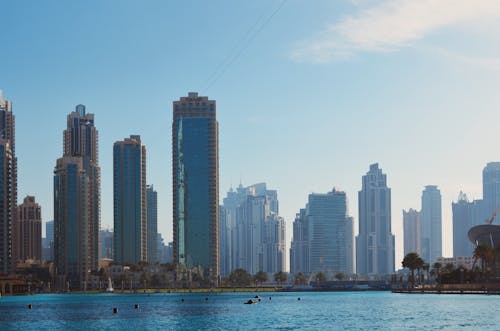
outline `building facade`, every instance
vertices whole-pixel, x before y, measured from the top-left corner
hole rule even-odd
[[[137,264],[143,261],[147,261],[147,204],[146,181],[146,148],[141,142],[140,136],[131,134],[130,138],[126,138],[122,141],[115,142],[113,148],[113,164],[114,212],[114,262],[119,265],[128,264]]]
[[[386,176],[379,167],[378,164],[372,164],[366,175],[362,177],[362,189],[358,194],[359,222],[359,233],[356,239],[356,260],[357,266],[356,270],[358,274],[375,275],[390,274],[394,272],[395,264],[395,239],[391,229],[391,191],[389,187],[388,189]]]
[[[114,251],[113,247],[114,237],[114,231],[107,229],[105,230],[101,230],[100,233],[100,242],[101,240],[100,247],[100,259],[113,259],[113,255]]]
[[[0,272],[9,274],[13,272],[16,264],[19,258],[19,251],[20,241],[16,209],[17,207],[17,158],[15,152],[15,118],[12,109],[12,102],[3,98],[2,92],[0,89],[0,208]]]
[[[473,226],[479,224],[474,224],[474,210],[477,206],[473,202],[469,202],[467,196],[461,191],[456,202],[452,202],[453,228],[453,257],[459,257],[472,256],[475,247],[468,237],[468,232]]]
[[[24,261],[30,260],[37,261],[42,261],[42,230],[41,207],[35,200],[35,196],[26,196],[22,204],[18,206],[17,210],[18,214],[20,244],[19,251],[19,260]]]
[[[308,201],[305,209],[301,209],[297,215],[294,224],[294,232],[290,252],[290,271],[294,274],[301,272],[306,274],[322,272],[327,274],[331,277],[338,273],[351,274],[355,273],[353,219],[348,216],[347,199],[345,192],[334,190],[325,194],[309,194]]]
[[[148,263],[154,263],[159,262],[158,253],[157,237],[158,231],[158,215],[157,210],[158,206],[157,201],[157,193],[154,189],[153,185],[148,185],[146,189],[147,211],[147,259]]]
[[[410,208],[408,211],[403,210],[403,221],[404,243],[404,253],[405,257],[408,253],[416,253],[421,255],[421,213],[418,211]]]
[[[219,225],[218,186],[219,182],[218,165],[218,123],[216,117],[216,102],[191,91],[187,97],[181,97],[179,101],[174,101],[173,106],[172,141],[173,199],[174,262],[192,268],[197,268],[214,281],[219,274]]]
[[[421,258],[427,263],[431,265],[436,261],[437,257],[442,256],[442,222],[441,195],[439,189],[434,185],[427,185],[422,194],[421,226],[421,251],[422,249]]]
[[[89,282],[91,273],[98,270],[100,215],[100,169],[98,159],[98,132],[94,125],[94,115],[86,113],[85,105],[77,105],[75,111],[67,115],[67,127],[64,131],[63,157],[57,160],[54,172],[54,248],[57,273],[60,287],[66,287],[69,281],[71,288],[85,288]]]

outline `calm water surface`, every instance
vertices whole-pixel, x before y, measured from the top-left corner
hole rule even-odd
[[[252,293],[200,294],[89,294],[55,294],[0,298],[0,330],[168,330],[172,329],[187,330],[227,330],[250,329],[313,330],[436,330],[500,330],[500,296],[466,295],[420,295],[394,294],[386,292],[354,292],[350,293],[274,293],[262,294],[261,302],[254,305],[243,305],[245,301],[253,297]],[[113,314],[113,306],[119,309],[118,314]],[[32,310],[27,309],[27,304],[32,304]],[[134,304],[139,304],[139,309],[134,309]]]

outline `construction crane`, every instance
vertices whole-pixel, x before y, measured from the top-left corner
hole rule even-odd
[[[490,226],[493,222],[495,218],[498,211],[500,211],[500,207],[497,207],[495,211],[494,211],[492,215],[487,221],[487,222]]]

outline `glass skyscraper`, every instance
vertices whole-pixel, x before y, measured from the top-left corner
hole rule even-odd
[[[366,175],[362,177],[362,188],[358,195],[359,221],[359,233],[356,239],[356,272],[359,274],[374,275],[378,274],[381,275],[393,273],[395,268],[395,238],[391,231],[391,190],[387,186],[387,178],[377,164],[372,164]]]
[[[94,115],[86,113],[85,105],[77,105],[75,111],[67,115],[67,127],[64,131],[64,144],[63,157],[58,159],[54,173],[54,245],[55,259],[59,285],[65,288],[69,280],[71,288],[83,288],[87,285],[91,273],[98,270],[100,213],[100,168],[98,162],[98,132],[94,125]]]
[[[174,262],[190,268],[197,268],[213,279],[219,275],[219,241],[218,224],[219,220],[218,201],[218,123],[216,117],[216,102],[191,91],[187,97],[181,97],[179,101],[174,101],[173,106],[172,140],[173,204]]]
[[[154,263],[159,262],[158,254],[157,235],[158,218],[157,213],[157,193],[154,189],[153,185],[148,185],[146,189],[147,199],[146,197],[147,203],[147,261],[150,263]]]
[[[130,138],[126,138],[122,141],[115,142],[113,149],[113,164],[114,210],[114,262],[119,265],[128,264],[137,264],[143,261],[147,261],[147,216],[146,193],[146,148],[141,142],[140,136],[131,134]]]
[[[434,185],[427,185],[422,194],[421,226],[421,256],[425,262],[431,265],[435,262],[438,257],[442,257],[442,220],[441,197],[440,190]]]

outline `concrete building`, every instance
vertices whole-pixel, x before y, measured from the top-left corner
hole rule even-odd
[[[54,259],[54,221],[52,220],[45,223],[45,229],[46,237],[42,239],[42,260],[47,261],[53,261]]]
[[[403,210],[403,221],[404,243],[404,255],[414,252],[421,255],[421,213],[418,211],[410,208],[408,211]]]
[[[149,264],[159,262],[158,253],[157,237],[158,231],[157,229],[158,225],[158,215],[157,211],[158,207],[157,198],[157,193],[154,189],[153,185],[148,185],[146,189],[147,211],[147,260]]]
[[[442,222],[441,195],[439,189],[434,185],[427,185],[422,194],[421,226],[421,251],[422,249],[421,258],[427,263],[431,265],[436,261],[436,258],[442,256]]]
[[[115,142],[113,148],[113,165],[114,211],[114,262],[119,265],[128,264],[137,264],[143,261],[147,261],[147,211],[146,178],[146,148],[141,142],[140,136],[131,134],[130,138],[126,138],[122,141]]]
[[[12,111],[12,102],[4,99],[0,89],[0,207],[0,246],[0,273],[4,273],[8,274],[12,273],[19,258],[19,250],[20,242],[16,210],[17,206],[17,159],[15,151],[15,117]]]
[[[19,251],[19,259],[24,262],[28,260],[41,261],[42,259],[42,229],[41,208],[39,204],[35,202],[35,196],[26,196],[22,204],[18,206],[17,210],[18,214],[20,244]]]
[[[216,102],[191,91],[187,97],[181,97],[179,101],[174,101],[173,106],[172,140],[173,202],[174,262],[192,268],[196,268],[213,281],[217,279],[219,272],[219,214],[218,195],[219,191],[218,154],[218,123],[216,117]]]
[[[474,226],[474,209],[477,208],[474,202],[469,202],[467,196],[461,191],[456,202],[452,202],[453,226],[453,256],[456,257],[472,256],[475,245],[469,240],[468,235],[469,230]]]
[[[59,288],[66,287],[69,280],[73,289],[84,288],[90,283],[90,274],[98,270],[100,216],[100,169],[98,159],[98,132],[94,125],[94,115],[86,113],[85,105],[77,105],[75,111],[67,115],[67,127],[64,131],[63,157],[57,160],[54,172],[54,249]]]
[[[386,176],[379,167],[378,164],[372,164],[366,175],[362,177],[362,190],[358,192],[359,224],[359,233],[356,239],[356,259],[357,266],[356,270],[358,274],[378,275],[390,274],[394,272],[395,264],[395,239],[391,229],[391,190],[387,186],[387,181]]]

